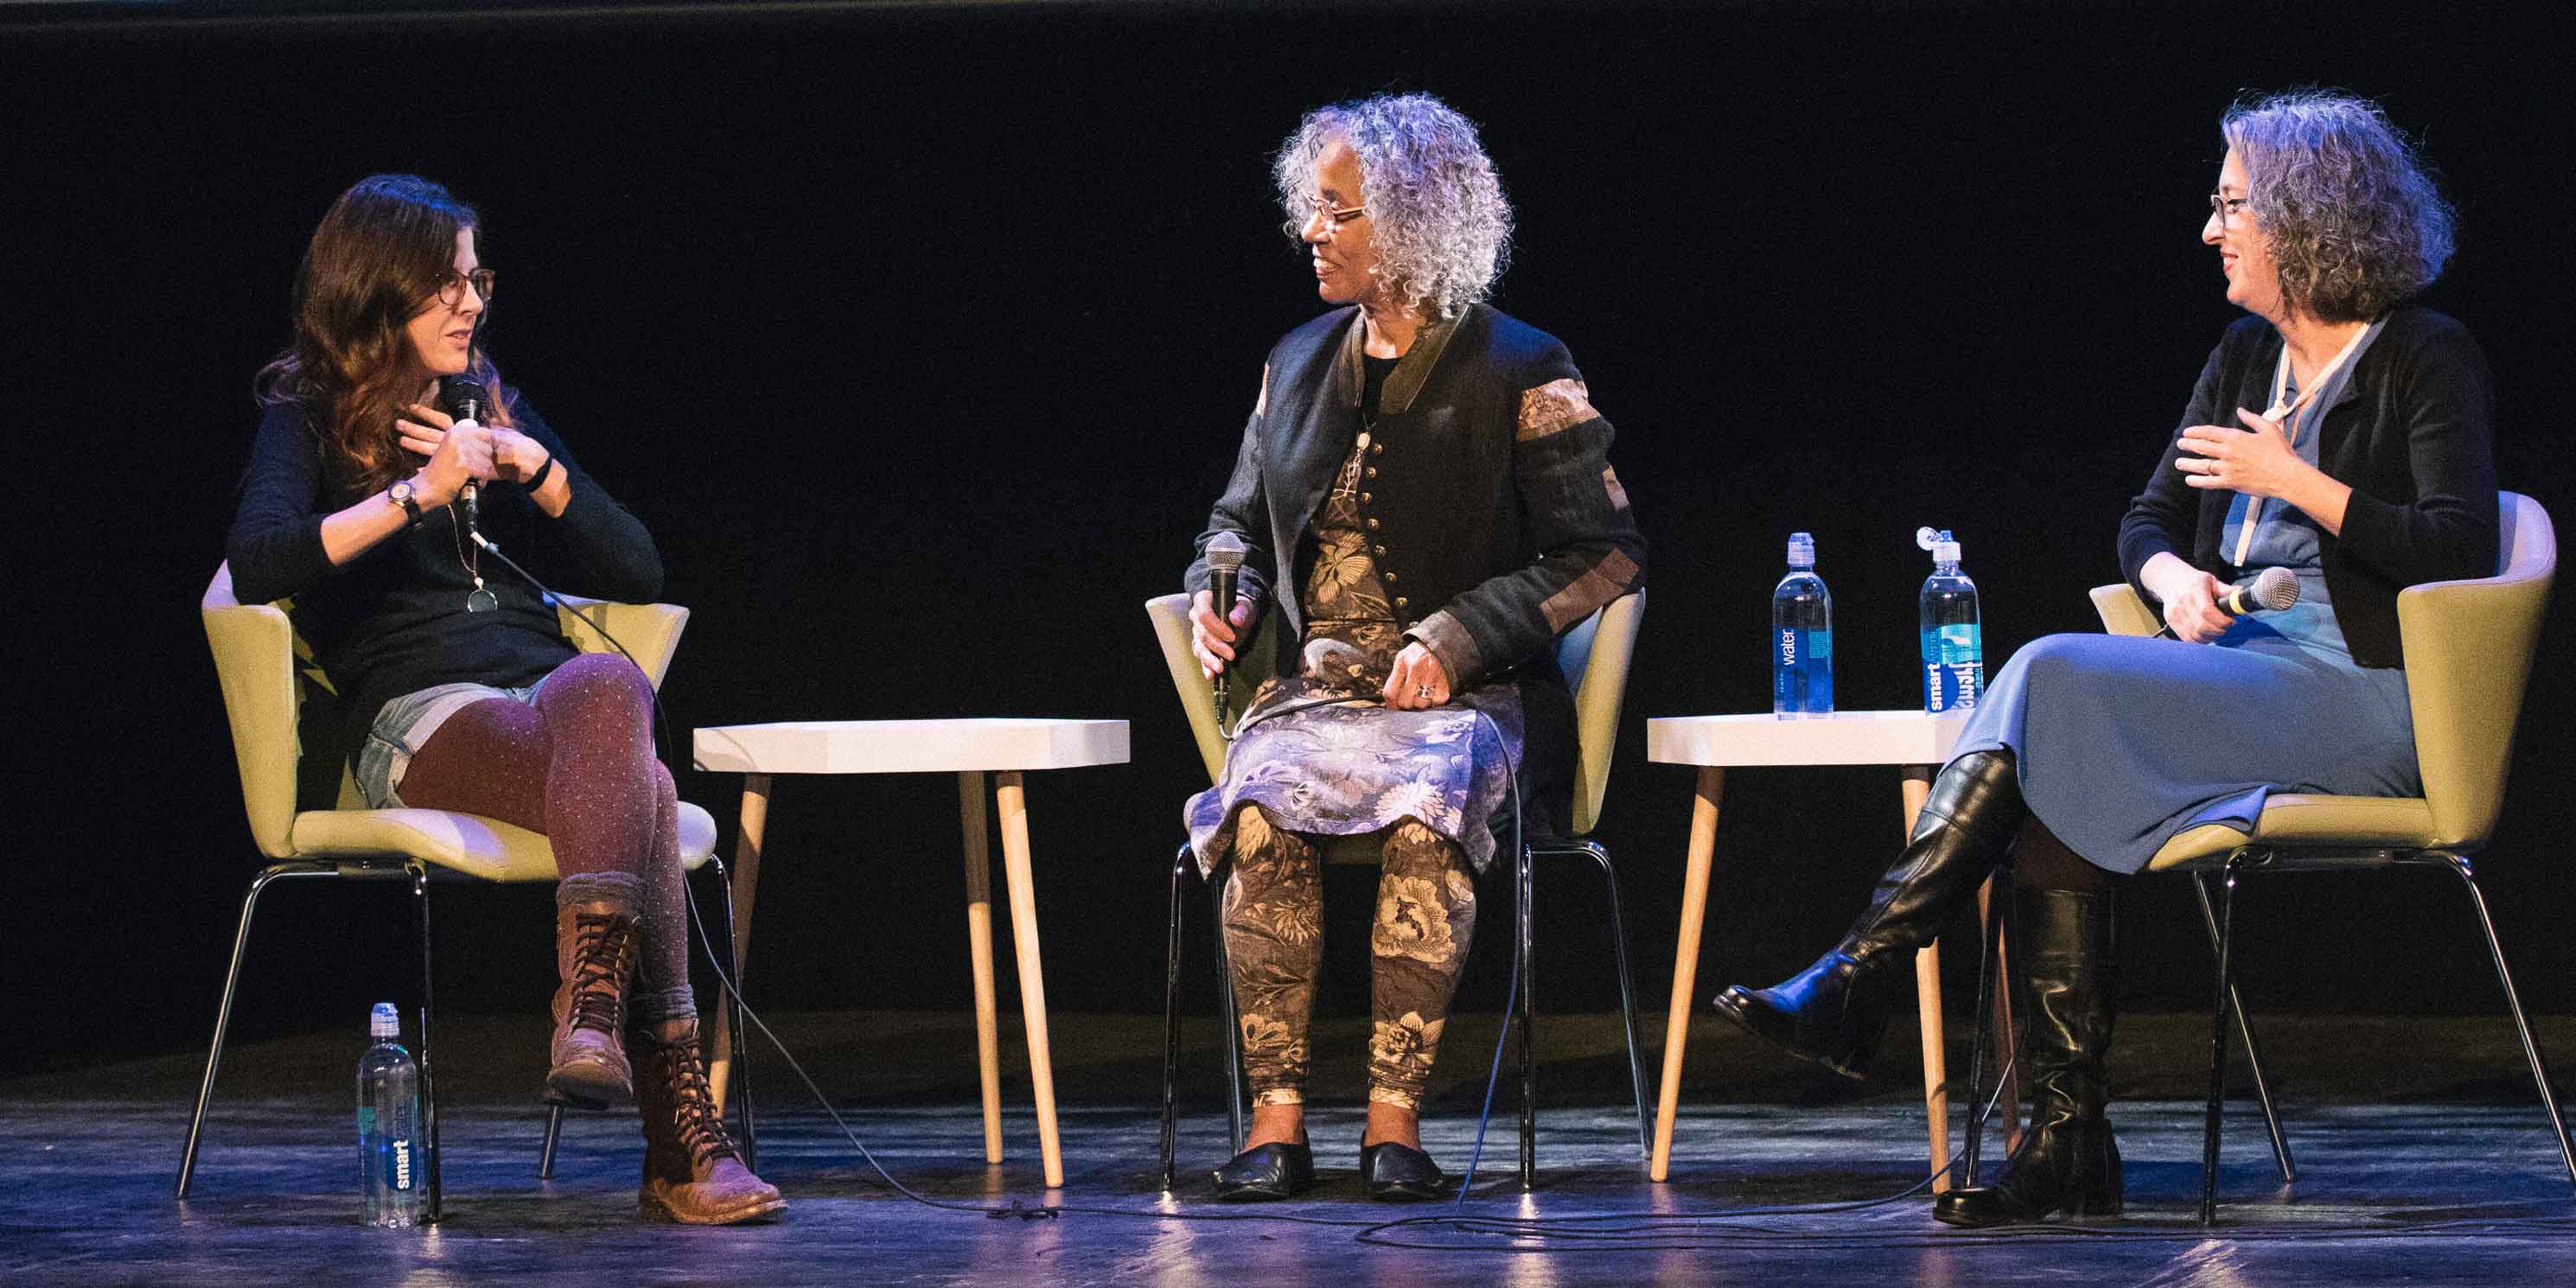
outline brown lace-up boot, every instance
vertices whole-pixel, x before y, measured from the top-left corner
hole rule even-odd
[[[635,1028],[631,1046],[644,1064],[636,1089],[646,1144],[639,1208],[641,1216],[697,1224],[730,1224],[772,1214],[788,1206],[778,1190],[757,1177],[739,1160],[715,1106],[707,1080],[696,1017],[689,1016]]]
[[[557,921],[557,958],[560,983],[551,1005],[554,1022],[545,1100],[591,1110],[624,1103],[633,1095],[632,1068],[622,1040],[628,988],[637,968],[638,936],[631,906],[600,900],[559,906]]]

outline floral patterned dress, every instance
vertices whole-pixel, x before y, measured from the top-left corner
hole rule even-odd
[[[1459,845],[1480,872],[1494,853],[1493,823],[1509,796],[1524,735],[1517,686],[1499,683],[1475,688],[1434,709],[1401,712],[1378,705],[1395,657],[1407,644],[1362,530],[1356,492],[1369,435],[1363,430],[1308,531],[1315,551],[1302,593],[1307,627],[1295,674],[1265,680],[1243,717],[1221,783],[1189,800],[1184,818],[1203,872],[1233,852],[1236,816],[1247,801],[1265,806],[1289,832],[1327,836],[1367,834],[1410,820]],[[1303,705],[1339,697],[1346,705]]]

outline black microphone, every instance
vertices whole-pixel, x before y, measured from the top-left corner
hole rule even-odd
[[[2288,568],[2274,566],[2234,584],[2215,601],[2220,611],[2234,618],[2254,611],[2281,611],[2299,603],[2300,589],[2296,575]]]
[[[1248,550],[1240,536],[1230,531],[1220,531],[1209,540],[1204,549],[1204,556],[1209,568],[1212,605],[1217,616],[1231,625],[1231,611],[1236,599],[1239,574]],[[1230,667],[1222,667],[1213,678],[1215,700],[1220,726],[1224,721],[1229,695]]]
[[[440,398],[441,409],[456,423],[477,423],[480,410],[488,404],[488,393],[481,383],[459,376],[453,376],[442,379]],[[469,476],[462,489],[461,496],[465,504],[466,527],[479,543],[479,483]]]

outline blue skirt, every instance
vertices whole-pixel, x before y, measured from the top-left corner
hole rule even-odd
[[[2366,796],[2422,795],[2403,669],[2358,667],[2347,655],[2264,632],[2233,632],[2216,644],[2085,634],[2049,635],[2019,650],[1991,681],[1953,754],[2011,748],[2026,801],[2039,820],[2078,854],[2111,872],[2136,873],[2173,835],[2196,825],[2229,821],[2249,829],[2268,791]]]

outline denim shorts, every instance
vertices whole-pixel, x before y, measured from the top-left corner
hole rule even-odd
[[[391,699],[379,710],[355,765],[353,778],[361,798],[369,808],[405,808],[396,790],[412,758],[448,718],[467,705],[495,697],[530,703],[544,683],[542,678],[537,684],[511,689],[466,682],[438,685]]]

